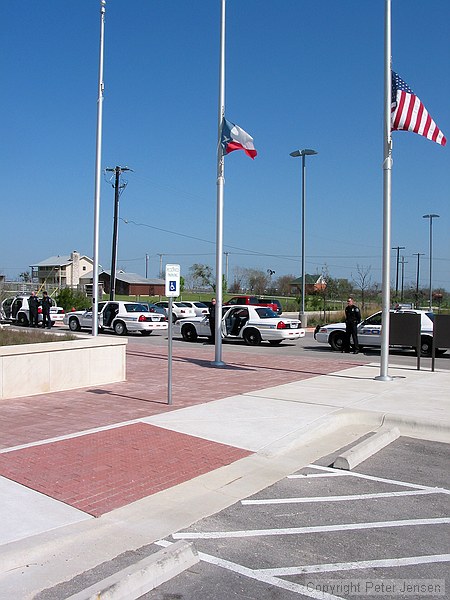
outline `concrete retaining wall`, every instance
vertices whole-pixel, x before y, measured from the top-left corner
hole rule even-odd
[[[91,337],[85,336],[75,340],[0,347],[0,399],[18,397],[124,381],[126,377],[126,348],[127,340],[120,338]]]

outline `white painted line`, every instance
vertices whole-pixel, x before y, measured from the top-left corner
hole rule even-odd
[[[312,565],[306,565],[295,567],[259,569],[259,571],[272,576],[284,576],[316,573],[335,572],[373,568],[385,568],[426,564],[432,564],[446,562],[450,562],[450,554],[442,554],[440,555],[432,555],[408,557],[392,559],[385,559],[365,561],[361,561]]]
[[[433,490],[415,490],[396,492],[374,493],[349,495],[343,496],[304,497],[298,498],[267,499],[251,500],[242,500],[241,505],[256,505],[279,504],[326,502],[333,502],[359,500],[386,498],[397,497],[435,494],[440,490]]]
[[[206,532],[194,532],[176,533],[171,536],[175,539],[202,539],[237,538],[284,535],[293,535],[315,533],[321,533],[341,531],[346,531],[383,528],[412,526],[450,524],[450,518],[432,518],[430,519],[412,519],[396,521],[388,521],[361,523],[347,523],[336,525],[273,529],[249,530]]]
[[[344,472],[339,471],[339,472],[328,473],[312,474],[306,474],[288,475],[287,478],[290,479],[295,479],[306,478],[310,479],[315,478],[325,478],[342,476],[346,476],[349,474]]]
[[[345,600],[344,598],[321,591],[310,589],[308,587],[274,577],[267,574],[262,570],[254,570],[238,564],[202,552],[198,552],[200,560],[220,567],[230,571],[257,581],[264,583],[318,600]],[[163,547],[171,546],[171,542],[164,540],[160,540],[154,543]]]
[[[85,430],[51,438],[41,440],[11,447],[0,449],[0,454],[3,454],[15,451],[38,446],[66,440],[84,436],[121,427],[142,422],[142,419],[136,419],[127,421]]]
[[[417,489],[432,490],[439,490],[439,494],[440,493],[450,494],[450,490],[443,488],[439,488],[395,480],[377,477],[363,474],[359,473],[350,472],[346,471],[345,474],[349,477],[354,477],[367,480],[393,484],[398,486],[409,487]],[[331,472],[335,472],[335,470],[331,468],[327,467],[323,467],[319,465],[308,465],[308,467],[316,468],[322,470],[326,470]],[[290,477],[295,479],[295,475]]]
[[[98,582],[79,592],[67,598],[67,600],[98,600],[102,598],[112,600],[130,600],[139,598],[145,594],[199,562],[199,555],[191,543],[178,542],[167,549],[160,550]]]

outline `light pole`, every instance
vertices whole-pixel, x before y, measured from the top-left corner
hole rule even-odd
[[[295,157],[302,157],[302,211],[301,209],[302,217],[302,264],[301,269],[302,285],[301,308],[299,316],[302,326],[306,328],[307,320],[305,310],[305,197],[306,175],[306,161],[304,157],[318,154],[317,151],[310,149],[304,149],[302,150],[297,150],[290,153],[290,156]]]
[[[429,236],[429,309],[431,312],[432,306],[432,230],[433,218],[438,218],[441,216],[437,214],[427,214],[422,216],[424,218],[428,218],[430,223]]]

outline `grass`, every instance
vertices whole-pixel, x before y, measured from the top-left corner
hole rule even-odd
[[[12,330],[9,328],[0,329],[0,346],[17,345],[39,343],[45,342],[66,341],[77,339],[73,334],[53,334],[40,331],[27,330],[21,331]]]

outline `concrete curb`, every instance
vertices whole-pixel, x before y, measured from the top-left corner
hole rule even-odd
[[[400,437],[400,432],[398,428],[394,428],[386,431],[381,431],[363,441],[336,458],[333,465],[334,468],[346,470],[350,470],[386,446]]]
[[[176,576],[188,568],[199,562],[198,553],[192,544],[181,540],[153,554],[76,594],[71,596],[65,600],[135,600],[163,583]]]

